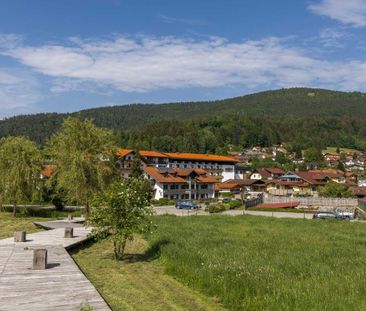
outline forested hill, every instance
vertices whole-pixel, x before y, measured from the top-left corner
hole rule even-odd
[[[96,125],[101,127],[110,128],[114,130],[135,130],[142,129],[150,124],[163,121],[195,119],[196,117],[209,116],[237,115],[249,117],[260,117],[280,119],[286,122],[286,118],[293,117],[299,118],[308,117],[347,117],[361,119],[366,117],[366,95],[361,93],[346,93],[319,89],[293,88],[273,91],[268,91],[235,98],[214,101],[159,104],[136,104],[90,109],[70,114],[61,114],[53,113],[17,116],[0,121],[0,137],[11,135],[24,135],[39,143],[43,143],[49,136],[59,128],[65,116],[78,114],[82,117],[94,119]]]

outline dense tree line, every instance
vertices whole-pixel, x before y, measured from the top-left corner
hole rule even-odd
[[[185,121],[162,121],[153,123],[142,129],[126,131],[119,131],[116,135],[117,145],[135,149],[153,149],[162,151],[193,152],[199,152],[204,153],[209,152],[226,153],[228,144],[242,147],[261,146],[271,146],[285,141],[293,152],[310,147],[319,149],[329,146],[339,146],[366,150],[366,121],[352,119],[346,116],[340,117],[289,117],[285,118],[271,117],[255,117],[227,114],[221,116],[203,117]]]
[[[366,115],[366,97],[360,93],[346,93],[315,89],[295,88],[259,93],[230,99],[207,102],[196,102],[165,104],[140,104],[99,108],[84,110],[76,114],[83,118],[93,119],[96,126],[114,130],[119,146],[143,149],[155,149],[167,151],[224,152],[228,143],[240,146],[250,146],[255,145],[268,146],[284,141],[290,143],[294,148],[314,146],[319,147],[330,145],[362,149],[366,149],[366,124],[364,120]],[[64,118],[72,114],[53,114],[24,115],[0,121],[0,137],[13,136],[26,136],[40,145],[44,145],[52,134],[60,129]]]

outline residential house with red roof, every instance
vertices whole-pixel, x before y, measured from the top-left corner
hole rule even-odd
[[[145,166],[144,171],[145,177],[150,180],[153,190],[153,198],[157,200],[163,198],[172,199],[190,199],[194,200],[203,199],[214,198],[215,194],[214,185],[219,182],[217,178],[209,174],[203,169],[188,169],[168,168],[149,166]]]
[[[183,169],[204,169],[209,174],[217,177],[222,181],[224,181],[235,178],[235,166],[238,161],[234,157],[218,155],[190,153],[165,153],[154,151],[139,151],[139,155],[141,159],[142,167],[150,166]],[[134,151],[129,149],[123,149],[118,151],[117,155],[119,156],[119,162],[122,172],[126,178],[128,176],[132,166],[133,158],[136,156]]]
[[[324,185],[331,180],[329,177],[324,174],[316,172],[311,173],[310,171],[304,171],[300,172],[288,172],[277,179],[267,180],[267,185],[266,189],[269,194],[274,195],[283,196],[302,195],[317,195],[317,191],[318,187]]]
[[[249,176],[249,178],[252,179],[256,180],[260,179],[264,180],[269,179],[276,179],[285,174],[286,172],[281,169],[275,168],[256,168]]]

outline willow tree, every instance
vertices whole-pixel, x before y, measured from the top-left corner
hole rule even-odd
[[[33,197],[37,190],[37,185],[40,181],[42,162],[41,152],[33,142],[23,137],[8,137],[0,140],[0,179],[1,201],[8,202],[13,205],[13,216],[16,216],[17,206],[20,202],[28,202],[32,201]]]
[[[112,142],[112,135],[111,131],[95,127],[92,121],[69,117],[65,119],[60,131],[52,136],[49,145],[49,153],[52,159],[56,162],[57,166],[55,173],[57,180],[57,187],[66,192],[66,196],[69,202],[74,202],[84,206],[86,211],[87,216],[89,213],[91,200],[102,192],[112,177],[115,170],[115,154]]]

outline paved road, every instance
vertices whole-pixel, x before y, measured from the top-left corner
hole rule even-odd
[[[162,206],[158,207],[153,207],[157,215],[165,215],[188,216],[195,216],[193,215],[202,216],[209,216],[209,213],[202,210],[189,210],[177,209],[173,206]],[[248,211],[249,210],[245,211],[246,216],[247,215],[261,216],[270,217],[285,218],[308,219],[312,219],[313,214],[307,213],[306,214],[302,213],[282,212],[260,211]],[[222,213],[222,215],[239,216],[244,214],[242,210],[229,210]]]

